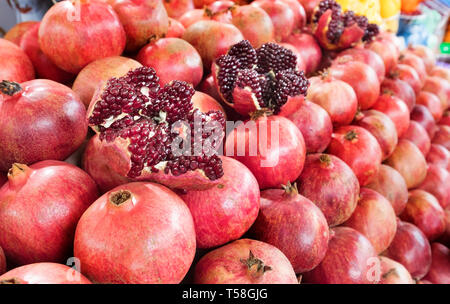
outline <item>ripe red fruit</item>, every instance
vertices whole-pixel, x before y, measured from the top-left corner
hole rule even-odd
[[[183,25],[185,29],[189,27],[191,25],[201,20],[211,20],[211,18],[209,10],[205,10],[204,8],[200,9],[196,9],[188,11],[178,18],[178,21]]]
[[[185,29],[185,28],[182,23],[175,19],[171,18],[169,18],[168,28],[167,33],[165,37],[168,38],[181,38],[184,33]]]
[[[7,268],[6,267],[6,258],[3,250],[0,246],[0,275],[1,275],[6,272]]]
[[[297,0],[280,0],[285,3],[286,3],[293,12],[294,14],[294,25],[293,30],[301,30],[306,26],[307,20],[306,13],[304,8],[301,3]]]
[[[32,63],[26,53],[15,44],[7,40],[0,38],[0,57],[5,59],[2,64],[2,68],[0,70],[0,79],[18,82],[23,82],[28,81],[34,79],[35,75],[34,69]]]
[[[365,186],[376,178],[382,159],[382,151],[375,137],[367,130],[358,126],[349,125],[335,129],[330,143],[327,149],[327,153],[335,155],[347,163],[356,175],[361,186]]]
[[[191,101],[192,101],[194,110],[195,109],[199,109],[202,113],[207,113],[210,111],[218,111],[222,112],[226,120],[226,113],[224,109],[219,102],[212,97],[207,94],[203,93],[199,91],[196,91],[192,97]]]
[[[0,187],[3,186],[4,183],[6,183],[7,179],[6,175],[5,175],[2,173],[0,173]]]
[[[382,254],[402,264],[410,273],[412,277],[416,280],[423,278],[427,273],[431,264],[431,247],[426,237],[422,231],[413,224],[398,220],[397,225],[397,231],[393,241],[387,250]]]
[[[436,94],[439,98],[441,102],[441,105],[444,110],[448,108],[450,105],[450,84],[446,80],[439,77],[434,76],[430,76],[428,77],[427,77],[423,87],[423,91],[431,92],[432,93]]]
[[[306,12],[308,21],[312,21],[311,20],[314,10],[316,7],[321,1],[322,0],[298,0],[300,4],[304,7],[305,11]]]
[[[217,249],[211,251],[202,257],[195,267],[195,284],[298,284],[294,270],[286,256],[277,248],[269,244],[255,240],[247,239],[240,239]]]
[[[311,154],[306,157],[305,166],[302,173],[297,181],[299,193],[312,201],[321,209],[327,220],[329,226],[335,226],[340,224],[347,220],[351,215],[356,207],[360,188],[357,178],[349,166],[344,162],[335,156],[326,154]]]
[[[447,246],[447,247],[450,246],[450,207],[448,207],[444,210],[445,214],[445,219],[446,227],[445,231],[439,239],[438,241],[443,244]]]
[[[215,86],[213,75],[210,74],[202,80],[197,89],[206,94],[207,94],[213,98],[218,101],[221,101],[222,99],[219,93],[218,93],[216,85]]]
[[[449,151],[443,146],[439,144],[431,144],[430,150],[426,157],[426,160],[428,164],[434,164],[440,167],[445,169],[450,170],[450,151]]]
[[[0,276],[0,284],[91,284],[91,282],[79,272],[65,265],[54,263],[35,263],[15,268]]]
[[[449,112],[448,110],[444,112],[442,117],[440,121],[439,122],[440,125],[445,125],[450,126],[450,110]]]
[[[353,120],[357,110],[358,102],[356,95],[352,87],[344,81],[336,80],[329,76],[326,75],[318,77],[313,77],[309,79],[310,85],[308,89],[306,99],[317,104],[327,111],[330,117],[334,127],[337,127],[349,124]]]
[[[419,188],[429,192],[434,195],[444,210],[448,206],[450,206],[450,173],[446,169],[436,165],[430,164],[427,171],[427,175],[425,179],[418,187]]]
[[[401,138],[409,140],[417,146],[426,158],[431,146],[431,141],[429,136],[426,130],[420,124],[415,121],[410,121],[410,123],[407,131],[403,134]]]
[[[413,53],[413,52],[406,50],[406,51],[402,53],[399,57],[398,63],[408,65],[412,67],[417,73],[419,77],[421,84],[422,85],[423,85],[427,76],[426,66],[425,65],[423,60],[418,56]]]
[[[385,68],[384,63],[381,57],[375,52],[368,49],[362,48],[351,48],[339,53],[335,60],[335,61],[344,63],[350,61],[358,61],[366,64],[372,68],[376,72],[378,79],[380,83],[384,80],[385,74]]]
[[[272,189],[261,191],[261,208],[258,216],[250,231],[250,235],[256,239],[270,244],[281,250],[287,257],[291,263],[296,273],[301,273],[311,270],[317,266],[324,257],[327,250],[329,235],[328,225],[325,217],[318,207],[308,199],[298,194],[297,186],[288,184],[282,189]]]
[[[410,117],[411,117],[411,121],[415,121],[421,125],[427,132],[430,138],[433,139],[434,136],[437,130],[437,127],[433,116],[426,106],[420,104],[416,104],[411,112]]]
[[[450,250],[445,246],[439,243],[431,243],[432,257],[432,261],[430,269],[428,273],[424,278],[434,284],[450,284]]]
[[[401,264],[393,260],[383,256],[379,256],[380,264],[381,275],[378,284],[415,284],[415,282],[406,268]]]
[[[3,38],[12,42],[16,44],[16,45],[20,45],[20,42],[23,35],[32,27],[39,22],[37,21],[26,21],[24,22],[20,22],[15,25],[5,34]]]
[[[424,105],[429,110],[436,122],[437,122],[441,119],[443,115],[443,111],[441,103],[439,98],[435,94],[425,91],[421,91],[417,97],[416,101],[418,105],[419,104]]]
[[[348,61],[350,62],[341,63],[337,62],[328,70],[331,77],[341,80],[349,84],[355,91],[358,101],[358,105],[361,110],[369,109],[376,102],[380,92],[380,83],[377,74],[371,67],[364,63],[357,61]]]
[[[70,1],[63,1],[57,3],[51,7],[43,17],[39,30],[39,43],[42,50],[59,68],[71,73],[77,73],[85,66],[94,60],[111,56],[120,55],[125,48],[126,38],[125,32],[119,18],[110,5],[96,1],[86,1],[82,2]],[[91,28],[95,28],[94,33]],[[68,45],[67,41],[72,41]]]
[[[303,280],[308,283],[319,284],[364,284],[375,283],[376,279],[372,273],[372,268],[378,261],[376,252],[368,239],[354,229],[347,227],[336,227],[331,229],[331,235],[326,256],[319,265],[311,271],[303,274]]]
[[[376,110],[381,112],[388,116],[391,119],[395,126],[397,131],[397,135],[400,137],[406,132],[409,126],[410,121],[410,117],[408,108],[404,102],[398,98],[389,94],[381,94],[374,105],[372,106],[372,110]]]
[[[86,136],[87,131],[86,110],[79,98],[72,90],[61,84],[49,80],[37,79],[20,84],[6,81],[0,82],[0,143],[0,171],[6,172],[14,162],[29,164],[45,159],[63,160],[73,153],[82,143]]]
[[[408,189],[414,188],[420,185],[424,180],[427,174],[427,164],[425,158],[417,146],[408,140],[404,139],[400,139],[396,148],[393,153],[384,163],[388,165],[395,169],[401,174],[405,181]]]
[[[447,68],[442,67],[438,66],[434,66],[430,73],[428,74],[431,76],[435,76],[440,77],[448,81],[450,81],[450,70]],[[5,38],[6,40],[6,35]]]
[[[162,1],[169,17],[177,19],[183,15],[186,12],[190,11],[194,9],[194,2],[191,0],[164,0],[166,1]]]
[[[436,59],[434,51],[427,47],[422,45],[409,45],[407,50],[415,54],[420,57],[423,61],[426,67],[427,73],[431,72],[435,65]]]
[[[381,85],[381,93],[395,96],[401,100],[407,105],[409,112],[411,112],[413,108],[416,103],[416,96],[414,91],[410,85],[406,82],[400,79],[396,78],[395,79],[385,78]]]
[[[83,213],[98,196],[98,190],[94,182],[87,173],[72,165],[57,161],[42,161],[29,166],[14,163],[8,174],[9,181],[0,189],[0,228],[2,232],[0,236],[0,245],[4,250],[9,262],[19,265],[41,262],[64,262],[71,254],[74,233],[78,221]]]
[[[391,69],[389,76],[391,78],[397,78],[404,81],[409,84],[414,91],[416,96],[417,96],[422,88],[422,84],[418,74],[411,66],[404,64],[400,64],[400,63],[395,66],[395,67]]]
[[[439,144],[443,146],[448,150],[450,151],[450,126],[446,125],[438,125],[437,127],[437,131],[435,134],[435,135],[432,140],[432,143],[437,144]]]
[[[251,5],[258,7],[266,11],[272,21],[274,28],[274,37],[276,42],[280,42],[286,39],[292,32],[296,27],[296,20],[294,11],[289,4],[283,1],[279,0],[255,0]]]
[[[297,64],[296,66],[297,70],[301,71],[305,71],[305,64],[303,60],[303,58],[297,48],[290,44],[285,42],[281,42],[283,43],[278,43],[278,44],[287,49],[291,50],[297,58]]]
[[[89,207],[80,219],[75,233],[74,250],[75,256],[80,259],[83,271],[93,282],[104,283],[179,283],[184,278],[194,258],[196,245],[194,223],[188,208],[180,197],[170,190],[163,186],[151,183],[130,183],[115,188],[102,196]]]
[[[374,39],[370,44],[366,44],[365,47],[375,52],[382,58],[384,62],[386,75],[389,75],[391,71],[397,64],[399,55],[396,46],[390,41],[383,37],[379,36]]]
[[[243,164],[229,157],[223,157],[222,160],[224,171],[224,175],[219,181],[218,185],[210,189],[202,191],[188,191],[180,196],[189,208],[194,220],[197,243],[198,248],[210,248],[222,245],[239,238],[248,230],[255,220],[258,215],[260,204],[260,193],[258,184],[254,176]]]
[[[292,45],[297,49],[305,64],[305,73],[310,74],[316,71],[320,64],[322,59],[322,51],[314,36],[308,33],[293,33],[283,41]]]

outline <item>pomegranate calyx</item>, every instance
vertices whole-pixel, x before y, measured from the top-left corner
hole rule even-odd
[[[246,259],[240,259],[241,263],[245,265],[247,268],[248,273],[255,279],[260,277],[266,272],[271,270],[273,269],[269,266],[265,265],[263,261],[255,257],[251,250],[249,252],[249,257]]]
[[[0,285],[7,284],[22,284],[22,281],[20,279],[13,277],[13,278],[2,280],[0,280]]]
[[[0,92],[9,96],[12,96],[21,91],[22,91],[22,88],[19,83],[14,82],[12,81],[4,80],[0,82]]]
[[[352,140],[358,139],[358,134],[353,130],[351,130],[347,132],[344,136],[345,139],[349,141],[354,141]]]
[[[9,169],[8,174],[8,180],[11,186],[20,186],[24,184],[28,178],[32,170],[27,165],[18,163],[13,163],[12,167]]]
[[[109,201],[116,206],[119,206],[131,199],[132,195],[129,191],[118,191],[110,194]]]
[[[288,181],[286,185],[282,185],[282,189],[285,191],[284,195],[289,196],[293,196],[298,195],[298,192],[297,183],[294,182],[292,185],[290,181]]]
[[[330,165],[331,161],[331,157],[329,155],[325,154],[321,154],[319,157],[319,161],[323,164],[327,166]]]
[[[275,113],[270,109],[266,108],[262,108],[262,109],[257,110],[251,113],[250,114],[250,119],[252,120],[256,120],[262,117],[265,117],[273,115]]]

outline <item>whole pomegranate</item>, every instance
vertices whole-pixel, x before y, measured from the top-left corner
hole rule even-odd
[[[392,69],[397,65],[399,54],[395,44],[383,37],[379,36],[369,43],[365,45],[365,47],[375,52],[381,57],[384,62],[386,75],[389,75]]]
[[[450,173],[446,169],[441,167],[437,165],[429,164],[426,177],[422,183],[417,187],[429,192],[435,196],[439,203],[444,209],[448,206],[450,206]]]
[[[308,33],[300,33],[294,32],[288,37],[283,41],[292,45],[297,49],[305,64],[305,73],[310,74],[316,71],[320,64],[322,59],[322,51],[319,45],[314,36]]]
[[[408,65],[399,63],[393,68],[390,71],[389,77],[392,78],[396,79],[397,78],[404,81],[409,84],[414,91],[416,95],[417,96],[422,88],[422,83],[418,74],[415,69]]]
[[[447,168],[445,169],[450,170],[450,153],[444,146],[437,144],[431,144],[430,150],[426,157],[426,160],[428,164],[433,164],[438,166],[442,168]]]
[[[3,38],[12,42],[16,44],[16,45],[20,45],[20,41],[23,35],[32,27],[39,22],[37,21],[23,21],[25,22],[20,22],[15,25],[7,32],[6,33]]]
[[[110,5],[97,1],[78,1],[73,0],[59,2],[52,6],[43,17],[39,30],[39,44],[44,54],[60,68],[66,72],[77,73],[85,66],[94,60],[111,56],[120,55],[125,48],[126,38],[125,32],[118,16]],[[91,30],[95,27],[95,31]]]
[[[280,42],[284,40],[291,34],[294,29],[298,27],[299,18],[299,14],[298,10],[296,15],[294,12],[295,8],[288,3],[284,1],[280,0],[256,0],[250,5],[258,7],[266,11],[270,18],[273,24],[274,30],[274,37],[276,42]]]
[[[306,157],[305,166],[300,176],[297,181],[299,193],[312,201],[321,209],[327,220],[329,226],[335,226],[344,222],[351,216],[357,205],[360,188],[357,178],[349,166],[344,162],[335,156],[326,154],[311,154]]]
[[[401,264],[389,258],[383,256],[379,256],[380,264],[380,268],[381,272],[380,277],[378,284],[415,284],[415,282],[406,268]]]
[[[426,106],[419,104],[417,104],[412,110],[410,115],[411,121],[415,121],[421,125],[427,132],[430,138],[433,139],[435,134],[437,131],[437,127],[433,116]]]
[[[372,107],[372,110],[376,110],[382,112],[390,118],[394,124],[397,132],[398,137],[401,137],[408,129],[410,122],[410,117],[408,108],[404,102],[398,98],[392,95],[388,94],[381,94]]]
[[[428,77],[427,77],[423,87],[423,91],[431,92],[432,93],[436,94],[439,98],[441,102],[442,107],[445,111],[450,105],[450,86],[449,82],[444,79],[440,77],[434,76],[430,76]]]
[[[429,74],[431,76],[435,76],[440,77],[448,81],[450,81],[450,70],[446,68],[438,66],[434,66]],[[6,37],[5,35],[5,39],[7,39]]]
[[[409,112],[411,112],[413,108],[416,103],[416,96],[414,91],[410,85],[406,82],[398,78],[385,78],[381,85],[381,93],[394,96],[398,98],[405,103],[408,108]]]
[[[70,256],[72,247],[75,228],[79,219],[83,213],[98,196],[98,190],[94,182],[87,173],[72,165],[63,162],[50,160],[36,163],[30,166],[15,163],[9,171],[8,176],[8,181],[0,190],[0,229],[2,233],[0,237],[0,245],[4,250],[9,262],[19,265],[41,262],[62,262]]]
[[[197,243],[198,248],[210,248],[222,245],[239,238],[248,230],[255,220],[258,215],[260,204],[260,193],[257,181],[253,175],[243,164],[229,157],[222,157],[222,161],[224,172],[224,176],[219,180],[219,184],[213,188],[202,191],[188,191],[180,196],[189,208],[194,220]]]
[[[6,272],[7,269],[6,264],[6,258],[3,250],[0,246],[0,275],[1,275]]]
[[[19,48],[19,46],[5,39],[0,38],[0,57],[5,59],[2,64],[2,68],[0,70],[0,80],[6,80],[18,82],[23,82],[31,80],[35,78],[35,72],[32,63],[29,58],[23,50]]]
[[[435,134],[435,135],[432,140],[432,143],[437,144],[439,144],[443,146],[448,150],[450,151],[450,126],[446,125],[438,125],[437,127],[437,131]]]
[[[442,118],[443,114],[443,109],[439,98],[434,94],[430,92],[425,91],[421,91],[417,97],[416,102],[417,104],[424,105],[429,110],[436,122],[437,122]]]
[[[177,19],[184,27],[184,28],[188,28],[191,25],[201,20],[213,20],[211,19],[212,15],[212,13],[209,9],[205,9],[204,8],[200,9],[196,9],[185,12],[184,14]]]
[[[194,9],[194,1],[192,0],[164,0],[166,1],[162,1],[167,12],[168,16],[176,19],[180,17],[186,12]]]
[[[408,50],[407,50],[402,53],[399,57],[398,63],[408,65],[412,67],[417,73],[421,83],[421,87],[423,85],[427,76],[427,73],[425,64],[423,60],[412,52]]]
[[[335,61],[343,63],[351,61],[357,61],[362,62],[366,64],[372,68],[376,73],[378,77],[380,84],[384,80],[385,76],[385,68],[384,63],[381,57],[375,52],[365,48],[351,48],[339,53],[335,60]]]
[[[71,154],[82,144],[87,132],[86,110],[79,98],[72,90],[65,86],[50,80],[38,79],[19,84],[14,82],[4,81],[0,82],[0,143],[0,171],[6,172],[14,162],[29,164],[45,159],[63,160]]]
[[[431,146],[431,141],[429,136],[426,130],[420,124],[415,121],[410,121],[409,127],[408,127],[407,131],[403,134],[401,138],[406,139],[410,141],[416,145],[426,158]]]
[[[194,274],[194,280],[196,284],[298,284],[298,282],[293,268],[286,256],[277,248],[269,244],[260,241],[248,239],[240,239],[217,249],[211,251],[202,257],[195,267]]]
[[[308,21],[312,21],[311,20],[314,10],[316,7],[322,0],[298,0],[300,4],[304,7],[305,11],[306,12]]]
[[[202,80],[202,81],[197,88],[199,90],[202,92],[207,94],[216,100],[221,101],[222,99],[220,95],[214,82],[214,76],[210,74]],[[236,115],[240,115],[234,111],[232,112],[236,114]]]
[[[445,219],[446,227],[445,231],[439,239],[438,241],[443,244],[447,246],[447,247],[450,246],[450,207],[448,207],[444,210],[445,214]]]
[[[423,61],[425,65],[428,74],[429,73],[433,70],[434,66],[435,68],[436,57],[435,53],[429,48],[425,46],[421,45],[409,45],[407,50],[415,54],[420,57]]]
[[[449,112],[448,110],[444,112],[442,117],[440,121],[439,120],[439,124],[444,125],[450,126],[450,110]]]
[[[178,283],[184,278],[194,258],[196,245],[194,223],[188,208],[180,197],[170,190],[159,184],[138,182],[119,186],[108,192],[95,201],[82,216],[76,228],[74,247],[74,253],[83,266],[83,273],[94,282],[105,283]]]
[[[450,284],[450,250],[445,246],[439,243],[431,243],[432,257],[432,261],[430,269],[426,276],[423,278],[434,284]]]
[[[182,23],[175,19],[171,18],[169,18],[168,28],[167,33],[165,37],[168,38],[181,38],[185,30],[185,28]]]

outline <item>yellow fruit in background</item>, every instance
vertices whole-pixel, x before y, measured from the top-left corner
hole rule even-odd
[[[401,5],[402,1],[400,0],[380,0],[380,13],[382,18],[388,18],[399,14],[401,9]]]
[[[336,0],[341,6],[344,11],[350,10],[354,11],[358,15],[363,15],[367,17],[370,23],[375,23],[381,25],[382,23],[382,19],[380,13],[380,0]]]

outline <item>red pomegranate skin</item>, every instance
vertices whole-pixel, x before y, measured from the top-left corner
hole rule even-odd
[[[387,250],[383,254],[383,255],[400,263],[409,271],[412,277],[416,280],[423,278],[427,273],[431,264],[431,247],[429,242],[423,232],[413,224],[399,220],[397,221],[397,231],[393,241]]]
[[[181,38],[185,30],[185,28],[182,23],[175,19],[171,18],[169,18],[168,28],[167,33],[165,37],[168,38]]]
[[[372,110],[376,110],[381,112],[385,114],[392,120],[396,127],[398,137],[401,137],[407,130],[409,126],[410,120],[409,110],[404,102],[398,98],[394,96],[387,94],[381,94],[374,105],[372,106]]]
[[[450,111],[445,111],[443,115],[443,116],[439,122],[439,124],[443,125],[447,125],[450,126]]]
[[[432,140],[432,143],[437,144],[439,144],[443,146],[448,150],[450,151],[450,126],[446,125],[438,125],[437,127],[437,131],[435,134],[435,135]]]
[[[7,178],[5,174],[4,176],[4,174],[0,172],[0,187],[7,182]]]
[[[184,40],[177,38],[163,38],[151,42],[142,48],[137,55],[137,59],[142,65],[154,68],[160,80],[160,84],[163,86],[173,80],[178,80],[187,82],[193,84],[194,87],[198,85],[202,79],[203,73],[203,69],[202,60],[199,54],[194,47]]]
[[[219,181],[218,185],[210,189],[202,191],[189,191],[185,194],[180,195],[189,208],[194,220],[197,243],[198,248],[210,248],[222,245],[239,238],[247,231],[254,222],[258,214],[260,206],[260,193],[258,184],[254,176],[243,164],[229,157],[222,157],[224,175]]]
[[[110,78],[115,77],[117,78],[125,75],[129,71],[142,66],[138,61],[129,58],[117,56],[110,57],[99,59],[92,62],[82,69],[75,80],[72,87],[73,91],[77,93],[87,109],[88,108],[92,98],[97,88],[98,88],[105,84]]]
[[[431,145],[431,141],[429,136],[426,130],[420,124],[415,121],[410,121],[409,127],[408,128],[406,132],[402,135],[401,139],[406,139],[414,143],[419,149],[423,154],[425,156],[427,155],[430,149]]]
[[[429,74],[431,76],[435,76],[440,77],[448,81],[450,81],[450,73],[449,69],[442,67],[438,66],[434,66]],[[6,36],[5,34],[5,39],[7,39]]]
[[[399,60],[398,62],[399,64],[403,64],[411,66],[417,73],[421,83],[421,87],[423,85],[427,76],[426,66],[425,65],[423,60],[418,56],[413,53],[413,52],[406,50],[399,56]]]
[[[217,249],[211,251],[202,257],[195,267],[194,274],[194,280],[196,284],[299,284],[293,268],[286,256],[277,248],[269,244],[260,241],[248,239],[240,239]],[[269,266],[271,270],[257,272],[257,264],[249,267],[242,262],[249,259],[250,252],[265,266]]]
[[[358,102],[358,105],[361,110],[365,110],[371,108],[379,96],[380,92],[380,83],[377,74],[371,67],[364,63],[356,61],[352,61],[333,65],[329,70],[330,75],[334,78],[341,80],[349,84],[354,90],[356,94]]]
[[[320,284],[369,284],[376,283],[376,278],[372,278],[372,264],[378,262],[376,252],[368,239],[354,229],[347,227],[336,227],[331,229],[331,235],[326,256],[319,265],[311,271],[303,274],[303,281],[307,283]]]
[[[6,264],[6,258],[3,250],[0,246],[0,275],[1,275],[5,273],[7,269]]]
[[[8,175],[9,180],[0,190],[0,228],[2,232],[0,236],[0,245],[5,252],[8,262],[18,265],[22,265],[39,262],[64,262],[71,254],[74,234],[77,223],[83,213],[98,196],[97,186],[90,176],[79,168],[63,162],[49,160],[36,163],[29,167],[21,164],[14,164]]]
[[[14,162],[29,164],[48,159],[63,160],[73,153],[82,143],[86,136],[87,132],[86,110],[79,98],[70,88],[50,80],[39,79],[19,84],[22,90],[10,96],[0,94],[0,149],[0,171],[6,172]]]
[[[391,167],[386,165],[381,164],[377,177],[370,183],[365,187],[374,190],[384,196],[391,204],[394,210],[396,215],[398,215],[402,213],[407,203],[408,199],[408,191],[406,183],[404,179],[398,171]]]
[[[441,119],[443,115],[443,111],[442,106],[440,102],[440,99],[434,94],[430,92],[422,91],[421,91],[417,97],[416,101],[418,105],[419,104],[424,105],[429,110],[436,122],[437,122]]]
[[[247,166],[257,179],[260,189],[277,188],[290,182],[294,182],[299,176],[303,169],[306,152],[305,142],[301,133],[294,123],[282,116],[274,115],[267,117],[260,117],[256,121],[252,120],[247,121],[233,130],[227,137],[224,148],[224,155],[232,157]]]
[[[376,73],[381,84],[384,79],[385,75],[385,68],[384,63],[381,57],[375,52],[365,48],[350,48],[339,53],[335,60],[335,61],[340,62],[357,61],[362,62],[370,66]]]
[[[300,194],[308,198],[318,206],[326,217],[329,226],[336,226],[346,221],[351,215],[355,209],[357,204],[360,187],[357,178],[349,166],[340,159],[332,155],[324,154],[311,154],[306,157],[304,170],[297,181],[298,189]]]
[[[187,28],[191,25],[201,20],[211,20],[210,16],[207,15],[205,10],[206,9],[202,8],[200,9],[196,9],[188,11],[182,15],[182,16],[177,19],[185,28]]]
[[[278,44],[290,50],[294,53],[297,58],[297,64],[296,66],[297,70],[301,71],[305,71],[306,64],[305,63],[303,60],[303,58],[297,48],[290,44],[285,42],[278,43]]]
[[[198,90],[206,94],[207,94],[216,100],[220,101],[223,99],[222,98],[219,94],[216,86],[214,82],[214,76],[210,74],[204,78],[197,88],[197,90]]]
[[[31,28],[36,24],[39,22],[37,21],[25,21],[16,24],[5,34],[3,38],[12,42],[16,44],[16,45],[20,45],[20,42],[23,35]]]
[[[358,105],[357,97],[352,87],[344,81],[336,80],[330,77],[327,76],[323,77],[313,77],[309,79],[310,83],[310,87],[308,89],[306,99],[317,104],[327,111],[330,117],[334,127],[337,127],[350,124],[356,113]]]
[[[72,268],[62,264],[44,262],[40,263],[34,263],[15,268],[0,276],[0,283],[5,282],[11,284],[91,284],[91,282],[83,275]]]
[[[417,187],[429,192],[436,197],[439,203],[444,209],[448,206],[450,206],[450,173],[446,169],[436,165],[430,164],[429,163],[426,177],[422,183]]]
[[[439,97],[443,109],[447,109],[450,105],[450,85],[446,80],[439,77],[434,76],[430,76],[428,77],[427,77],[423,87],[423,91],[424,91],[430,92],[435,94]]]
[[[441,236],[438,241],[448,247],[449,245],[450,247],[450,207],[448,207],[444,210],[445,214],[445,219],[446,227],[445,231]]]
[[[191,0],[164,0],[163,3],[169,17],[175,18],[176,19],[180,17],[186,12],[191,10],[194,9],[194,2]]]
[[[356,115],[355,120],[355,125],[362,127],[371,133],[376,139],[381,149],[382,153],[382,160],[384,160],[390,156],[394,150],[398,142],[398,138],[397,133],[395,126],[393,122],[388,116],[381,112],[376,110],[367,110],[360,113]]]
[[[276,42],[280,42],[286,39],[292,32],[296,28],[295,19],[295,15],[292,7],[287,3],[283,1],[279,0],[255,0],[251,5],[258,7],[266,11],[270,17],[272,21],[274,28],[274,38]]]
[[[382,159],[382,152],[377,140],[371,133],[362,127],[349,125],[347,126],[340,127],[334,130],[331,141],[327,149],[327,153],[337,156],[349,165],[355,174],[361,186],[365,186],[376,178]]]
[[[302,134],[305,141],[306,149],[307,153],[319,153],[323,152],[331,141],[331,135],[333,131],[333,126],[330,118],[327,112],[320,106],[312,102],[305,100],[304,104],[299,107],[297,111],[287,117],[289,119],[298,127]]]
[[[401,264],[393,260],[383,256],[379,256],[381,273],[380,280],[377,284],[415,284],[415,282],[406,268]]]
[[[428,273],[424,278],[424,279],[429,281],[434,284],[450,284],[450,250],[445,246],[439,243],[431,243],[432,257],[432,261],[430,269]]]
[[[447,171],[450,170],[450,152],[443,146],[439,144],[431,144],[430,150],[428,154],[427,155],[426,160],[428,164],[433,164],[447,169]]]
[[[35,69],[38,78],[50,79],[61,83],[69,83],[76,76],[62,70],[58,67],[41,51],[39,44],[38,38],[38,34],[40,23],[37,23],[26,32],[23,35],[19,45],[29,57]]]
[[[179,283],[184,278],[194,258],[196,246],[194,224],[191,214],[181,198],[164,186],[152,183],[138,183],[122,185],[106,193],[91,205],[81,218],[77,226],[74,244],[74,255],[80,259],[83,273],[94,282],[101,283]]]
[[[410,85],[406,82],[398,78],[394,79],[389,78],[385,78],[381,85],[381,90],[382,94],[386,94],[395,96],[401,100],[407,105],[409,112],[411,112],[416,103],[416,96],[414,91]]]
[[[399,63],[393,69],[392,68],[389,76],[392,78],[397,78],[402,80],[408,83],[412,88],[417,96],[422,88],[422,84],[418,74],[415,69],[408,65]]]
[[[298,194],[297,190],[293,189],[284,190],[280,189],[269,189],[261,192],[261,208],[258,216],[249,233],[256,239],[265,242],[274,246],[281,250],[287,257],[291,263],[296,273],[302,273],[311,270],[319,264],[324,257],[327,250],[329,237],[329,229],[326,219],[321,211],[315,204],[305,197]]]
[[[31,80],[35,78],[35,72],[31,61],[24,51],[17,45],[5,39],[0,38],[0,58],[7,58],[7,60],[3,60],[2,64],[2,68],[0,70],[0,79],[5,80],[14,81],[19,83]]]
[[[437,199],[430,193],[420,189],[416,189],[409,192],[409,198],[405,209],[399,217],[404,221],[409,222],[417,226],[426,236],[431,242],[444,233],[445,229],[445,214]]]
[[[437,131],[437,127],[433,116],[426,106],[418,104],[413,108],[413,109],[410,116],[412,121],[415,121],[421,125],[427,132],[432,140],[434,136]]]
[[[126,42],[126,34],[118,16],[110,5],[96,1],[84,1],[76,3],[72,1],[63,1],[52,6],[43,17],[39,30],[39,43],[43,52],[60,68],[71,73],[78,73],[86,65],[95,60],[107,57],[120,55],[124,50]],[[95,27],[95,31],[91,30]]]
[[[316,71],[319,66],[322,59],[322,51],[314,36],[307,33],[300,33],[294,32],[283,41],[294,46],[298,51],[306,65],[305,70],[305,74],[310,74]]]
[[[311,21],[311,18],[313,14],[313,12],[316,7],[321,1],[322,0],[298,0],[299,2],[304,8],[307,15],[308,21]]]
[[[199,109],[201,112],[206,113],[210,111],[221,111],[223,114],[226,121],[227,114],[226,116],[226,112],[219,102],[215,99],[207,94],[203,93],[199,91],[196,91],[193,96],[191,100],[195,109]]]
[[[409,45],[407,50],[415,54],[420,57],[423,61],[426,67],[427,73],[431,72],[435,66],[436,58],[434,52],[429,48],[425,46],[421,45]]]
[[[391,42],[384,38],[380,36],[376,38],[375,37],[374,41],[366,45],[365,47],[375,52],[382,58],[384,62],[386,75],[389,75],[390,71],[397,65],[398,59],[398,51],[395,45]]]

